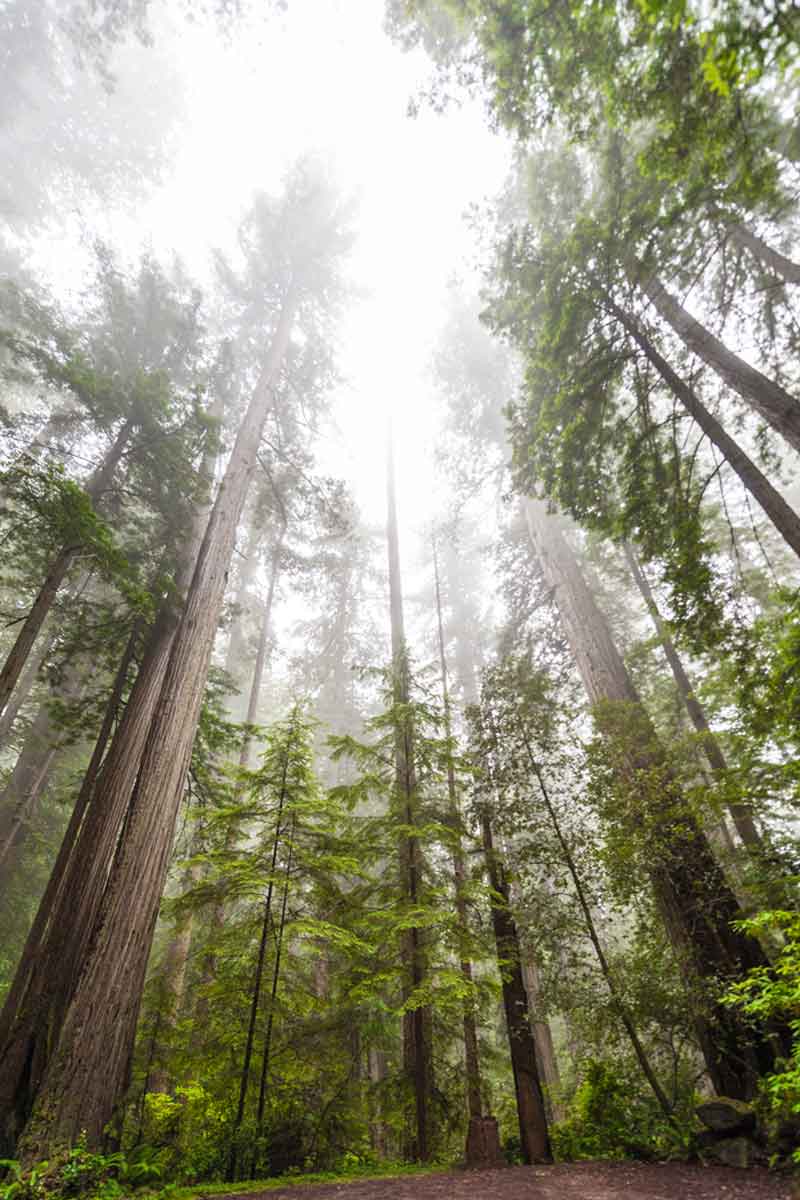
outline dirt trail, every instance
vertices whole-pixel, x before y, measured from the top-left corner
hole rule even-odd
[[[476,1172],[466,1171],[424,1176],[411,1176],[348,1183],[290,1187],[249,1195],[248,1200],[415,1200],[797,1200],[800,1196],[789,1179],[759,1169],[747,1170],[692,1166],[681,1164],[578,1163],[534,1168],[519,1167]]]

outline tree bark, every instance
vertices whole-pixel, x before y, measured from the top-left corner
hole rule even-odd
[[[407,713],[409,701],[409,672],[405,640],[398,535],[393,446],[390,430],[388,442],[387,469],[387,536],[389,575],[393,692],[394,707],[407,709],[405,716],[397,720],[395,731],[395,790],[403,822],[410,831],[416,825],[417,789],[413,725]],[[406,1157],[425,1162],[430,1156],[429,1099],[432,1076],[430,1033],[430,1013],[420,1004],[403,1015],[402,1040],[403,1071],[414,1098],[415,1123],[414,1134],[407,1139]],[[418,837],[412,831],[402,837],[400,848],[400,871],[403,900],[412,908],[419,902],[422,880],[423,859]],[[425,972],[424,950],[421,930],[413,926],[401,934],[401,959],[403,966],[403,993],[405,1002],[423,984]]]
[[[531,768],[538,784],[566,866],[572,881],[590,941],[594,949],[603,978],[643,1073],[660,1107],[667,1118],[672,1121],[672,1108],[649,1061],[629,1010],[618,990],[599,936],[592,912],[569,843],[564,835],[540,768],[534,757],[529,740],[523,732],[523,739]]]
[[[695,1004],[694,1025],[712,1083],[719,1093],[746,1100],[754,1094],[759,1076],[775,1068],[776,1051],[764,1030],[749,1031],[737,1012],[710,998],[704,1003],[696,1003],[697,983],[706,985],[712,998],[719,994],[721,983],[739,980],[749,969],[768,965],[758,942],[731,928],[742,913],[691,810],[669,770],[666,757],[607,627],[555,517],[548,516],[543,502],[527,500],[526,511],[531,540],[557,604],[573,656],[594,711],[597,727],[617,753],[619,785],[636,796],[627,819],[635,836],[646,826],[646,861],[658,905]]]
[[[611,298],[607,296],[607,305],[661,376],[672,392],[732,468],[745,488],[759,504],[791,549],[800,557],[800,518],[756,465],[705,407],[696,394],[674,371],[643,332],[634,318],[619,308]]]
[[[81,545],[65,545],[53,561],[43,584],[22,626],[15,642],[0,672],[0,715],[7,705],[39,632],[51,608],[59,589],[80,549]],[[134,421],[130,419],[123,424],[102,463],[93,474],[84,490],[94,505],[109,485],[134,428]]]
[[[115,861],[76,988],[25,1135],[24,1153],[28,1161],[43,1156],[49,1144],[73,1140],[84,1128],[91,1144],[98,1144],[127,1085],[134,1038],[146,967],[201,705],[214,638],[220,616],[237,527],[256,464],[257,451],[272,398],[272,387],[288,347],[297,302],[292,291],[285,299],[257,386],[241,425],[210,516],[180,622],[175,633],[161,691],[149,729],[133,792],[125,836]]]
[[[186,975],[193,932],[194,914],[190,907],[183,907],[175,919],[173,930],[164,958],[160,991],[160,1008],[157,1025],[158,1037],[154,1039],[148,1090],[154,1092],[169,1093],[173,1080],[170,1064],[171,1041],[179,1021],[185,991]],[[182,891],[191,890],[200,880],[200,868],[192,863],[185,872]]]
[[[742,223],[734,222],[725,226],[734,242],[746,249],[773,273],[786,282],[794,284],[800,284],[800,264],[796,263],[776,250]]]
[[[534,1040],[540,1078],[546,1091],[546,1109],[549,1120],[560,1120],[565,1116],[563,1106],[555,1098],[559,1092],[561,1080],[552,1034],[549,1022],[539,1018],[541,985],[538,966],[533,958],[527,956],[522,963],[523,981],[528,1002],[531,1029]]]
[[[522,1153],[526,1164],[549,1161],[551,1156],[545,1106],[537,1064],[535,1044],[530,1022],[527,996],[524,984],[517,928],[510,910],[508,885],[502,863],[494,848],[491,824],[488,812],[484,807],[481,819],[482,842],[491,890],[490,905],[497,952],[516,1098]]]
[[[708,365],[768,424],[796,450],[800,450],[800,401],[775,381],[770,379],[728,349],[720,340],[688,313],[653,274],[640,261],[634,261],[631,272],[632,282],[638,285],[664,319],[692,352]]]
[[[41,639],[38,648],[28,656],[25,668],[0,718],[0,747],[4,746],[11,732],[20,710],[28,698],[39,673],[41,667],[52,645],[52,636]]]
[[[624,551],[629,568],[650,615],[673,675],[678,692],[695,730],[701,737],[701,747],[712,771],[717,775],[724,776],[728,768],[721,746],[710,728],[702,706],[696,696],[671,637],[662,619],[646,576],[631,545],[626,543]],[[727,807],[742,843],[751,853],[760,856],[764,850],[763,841],[755,823],[752,806],[741,803],[731,803]]]
[[[29,1115],[33,1098],[46,1062],[49,1031],[57,1028],[53,1013],[59,1009],[58,984],[70,972],[66,960],[70,960],[70,926],[64,922],[78,915],[67,909],[60,915],[58,901],[67,880],[69,867],[75,864],[74,851],[81,827],[118,713],[135,649],[139,630],[137,621],[133,628],[120,663],[94,750],[56,860],[27,939],[0,1017],[0,1141],[8,1153],[13,1153],[18,1135]]]
[[[460,953],[460,969],[468,989],[472,989],[473,973],[468,951],[469,927],[465,890],[466,870],[461,835],[462,821],[452,757],[448,752],[447,771],[449,811],[447,819],[452,831],[452,856],[456,911],[461,944]],[[474,1000],[465,1001],[463,1021],[467,1108],[469,1120],[483,1115],[476,1020]],[[442,615],[441,592],[435,537],[433,543],[433,559],[438,638],[445,731],[448,743],[453,735]]]
[[[237,1136],[243,1122],[249,1083],[257,1021],[266,955],[266,949],[271,919],[276,866],[283,831],[282,826],[283,811],[286,800],[287,776],[290,750],[287,743],[284,759],[271,857],[269,879],[265,897],[260,941],[251,1001],[247,1035],[241,1075],[237,1110],[232,1130],[227,1177],[230,1182],[236,1179],[238,1156]]]

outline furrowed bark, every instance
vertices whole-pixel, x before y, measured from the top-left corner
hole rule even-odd
[[[723,775],[727,772],[727,765],[721,746],[711,730],[703,709],[695,694],[674,643],[660,614],[648,580],[631,545],[627,543],[623,550],[630,570],[650,615],[673,675],[678,692],[695,729],[701,737],[701,748],[714,774]],[[743,845],[758,857],[764,850],[763,840],[756,826],[751,805],[734,802],[727,807]]]
[[[674,371],[643,332],[634,318],[617,306],[608,296],[606,302],[609,309],[617,318],[680,402],[732,468],[745,488],[759,504],[791,549],[800,557],[800,518],[762,472],[705,407],[696,394]]]
[[[715,371],[751,408],[795,449],[800,451],[800,401],[779,384],[769,378],[728,349],[720,340],[688,313],[663,285],[641,262],[635,261],[631,272],[632,282],[638,285],[660,314],[690,350]]]
[[[628,819],[634,833],[647,826],[648,847],[646,861],[656,900],[692,997],[696,996],[698,982],[708,984],[712,998],[718,996],[721,982],[740,980],[749,969],[769,965],[757,941],[734,930],[731,924],[741,918],[741,911],[705,838],[668,767],[666,757],[611,636],[556,518],[548,515],[543,501],[526,501],[526,512],[531,540],[557,604],[574,659],[595,712],[598,728],[618,754],[618,776],[621,787],[637,797]],[[775,1068],[776,1050],[766,1030],[749,1030],[737,1013],[711,998],[695,1005],[694,1026],[712,1083],[718,1092],[746,1100],[754,1094],[759,1076]],[[648,780],[654,776],[662,780],[653,796]],[[777,1040],[786,1040],[784,1030],[776,1031]]]
[[[510,908],[509,888],[501,860],[494,848],[491,821],[485,806],[481,818],[482,841],[487,872],[491,888],[490,906],[498,959],[517,1106],[521,1145],[524,1161],[529,1164],[550,1160],[551,1154],[545,1106],[538,1069],[535,1044],[529,1018],[528,1001],[523,978],[518,932]]]
[[[256,464],[257,450],[272,399],[272,387],[288,346],[297,301],[291,292],[285,300],[258,383],[240,427],[228,465],[213,506],[181,618],[173,640],[161,690],[147,737],[132,796],[125,837],[115,860],[75,992],[25,1135],[23,1151],[27,1161],[41,1157],[49,1144],[73,1140],[84,1128],[91,1144],[99,1144],[127,1084],[145,972],[197,724],[238,523]]]

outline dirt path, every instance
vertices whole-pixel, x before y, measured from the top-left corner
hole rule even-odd
[[[680,1164],[579,1163],[529,1168],[522,1167],[476,1172],[460,1172],[423,1176],[410,1176],[369,1181],[284,1188],[249,1195],[248,1200],[390,1200],[797,1200],[799,1194],[788,1179],[758,1169],[748,1170],[691,1166]]]

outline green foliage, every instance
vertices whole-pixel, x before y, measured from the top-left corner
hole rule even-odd
[[[56,1151],[50,1158],[23,1171],[17,1162],[6,1160],[0,1161],[0,1169],[6,1168],[13,1181],[0,1185],[0,1200],[70,1200],[74,1197],[84,1200],[121,1200],[140,1187],[150,1188],[160,1183],[162,1176],[161,1164],[152,1149],[144,1147],[129,1155],[120,1152],[105,1154],[91,1152],[87,1147],[85,1138],[81,1138],[72,1148]]]
[[[745,979],[729,988],[724,998],[727,1004],[741,1008],[747,1015],[760,1022],[774,1018],[789,1025],[793,1039],[792,1055],[783,1062],[783,1068],[766,1076],[761,1083],[761,1094],[765,1117],[774,1120],[800,1118],[800,994],[800,914],[794,911],[766,910],[740,924],[744,930],[755,936],[777,937],[783,941],[771,966],[752,969]],[[793,1153],[794,1161],[800,1165],[800,1148]]]
[[[215,1100],[201,1084],[177,1085],[172,1094],[150,1092],[145,1096],[141,1135],[143,1144],[153,1148],[161,1171],[165,1179],[187,1181],[213,1177],[224,1169],[231,1114],[226,1106]]]
[[[691,1130],[690,1117],[685,1120],[685,1140],[681,1140],[674,1126],[667,1122],[650,1094],[641,1091],[639,1078],[624,1077],[617,1067],[605,1061],[590,1058],[582,1067],[582,1079],[570,1103],[567,1116],[552,1126],[551,1135],[554,1154],[557,1160],[570,1161],[585,1159],[657,1159],[685,1152]]]

